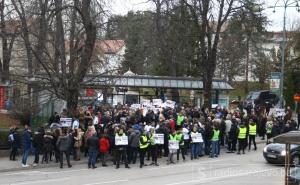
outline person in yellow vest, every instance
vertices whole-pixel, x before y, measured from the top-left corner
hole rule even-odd
[[[148,137],[146,131],[145,131],[141,134],[139,143],[140,143],[140,168],[144,167],[142,166],[148,166],[144,164],[144,160],[147,149],[149,145],[149,141],[150,142]]]
[[[213,132],[211,140],[211,144],[212,148],[210,156],[210,158],[217,157],[218,157],[219,151],[219,143],[220,131],[217,125],[215,124],[213,127]]]
[[[185,161],[185,152],[184,141],[184,137],[182,132],[182,128],[181,128],[177,131],[176,136],[176,140],[179,141],[179,149],[177,151],[177,161],[179,161],[179,156],[181,151],[183,161]]]
[[[152,158],[152,163],[149,165],[152,165],[159,166],[157,162],[157,155],[158,151],[157,150],[157,146],[155,142],[154,136],[155,132],[154,128],[150,128],[150,132],[149,137],[150,143],[149,147]]]
[[[170,146],[170,141],[177,141],[176,136],[176,131],[174,130],[172,130],[170,135],[169,136],[169,152],[168,157],[167,164],[171,164],[169,163],[175,164],[175,162],[173,160],[173,156],[177,151],[177,149],[170,148],[171,144]]]
[[[239,142],[238,150],[237,154],[241,154],[240,152],[242,149],[244,155],[245,153],[246,142],[247,134],[247,129],[244,124],[245,123],[241,123],[241,124],[238,131],[238,144]]]
[[[251,119],[249,121],[249,143],[248,150],[252,149],[251,148],[251,144],[253,140],[254,150],[257,150],[255,138],[256,136],[257,126],[255,122]]]

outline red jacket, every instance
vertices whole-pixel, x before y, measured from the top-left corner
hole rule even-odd
[[[174,119],[171,119],[169,122],[171,130],[175,130],[175,123]]]
[[[110,148],[109,139],[105,137],[103,137],[99,139],[99,149],[101,153],[105,153],[108,152],[109,148]]]

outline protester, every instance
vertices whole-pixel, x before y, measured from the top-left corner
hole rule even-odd
[[[18,131],[18,127],[17,127],[13,129],[11,134],[8,136],[10,137],[11,147],[10,160],[15,161],[16,161],[16,155],[18,151],[18,150],[21,146],[20,145],[20,136]]]
[[[91,168],[92,166],[93,169],[97,168],[96,165],[96,159],[98,154],[98,150],[99,142],[97,136],[97,135],[95,132],[92,136],[87,139],[87,144],[89,156],[88,161],[88,168]]]
[[[67,162],[69,168],[73,167],[72,166],[70,162],[70,147],[71,143],[70,138],[68,134],[68,130],[65,128],[63,128],[62,131],[61,135],[59,136],[57,141],[56,143],[57,149],[58,147],[59,154],[60,168],[63,168],[63,154],[65,154]]]
[[[27,160],[29,153],[31,149],[31,131],[28,125],[26,125],[24,126],[23,137],[23,150],[22,163],[22,167],[29,167],[28,163],[27,165]]]

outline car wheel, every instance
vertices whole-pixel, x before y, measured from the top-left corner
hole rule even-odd
[[[300,164],[300,155],[294,155],[292,158],[292,162],[291,160],[292,164],[292,165],[297,166],[299,166]]]

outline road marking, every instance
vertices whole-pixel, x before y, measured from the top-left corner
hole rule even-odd
[[[220,179],[227,178],[242,176],[253,174],[265,172],[276,170],[278,170],[278,168],[274,169],[270,169],[254,171],[250,172],[238,173],[233,175],[223,176],[213,177],[205,178],[197,180],[186,181],[178,182],[167,184],[165,185],[179,185],[183,184],[198,183],[202,183]]]
[[[151,170],[166,169],[175,167],[177,168],[183,166],[192,166],[204,164],[214,163],[216,162],[223,161],[220,159],[218,160],[214,160],[203,162],[205,161],[201,162],[193,163],[194,162],[189,162],[185,164],[180,164],[178,165],[174,164],[176,165],[171,165],[160,167],[156,167],[155,169],[155,167],[147,169],[147,170]]]
[[[50,179],[38,180],[34,181],[22,182],[11,183],[10,185],[24,185],[31,184],[29,185],[34,184],[43,184],[49,182],[54,182],[63,181],[70,180],[70,178],[61,178],[59,179]]]
[[[122,179],[124,180],[121,179],[119,180],[110,181],[100,182],[95,183],[83,184],[84,185],[96,185],[107,184],[121,182],[127,182],[130,180],[126,179]]]
[[[39,171],[24,171],[22,172],[18,172],[14,173],[2,174],[5,176],[18,175],[22,174],[31,175],[36,175],[34,174],[41,172]]]

